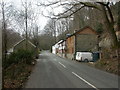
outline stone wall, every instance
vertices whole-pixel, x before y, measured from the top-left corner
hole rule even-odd
[[[106,36],[106,37],[102,39],[99,43],[99,46],[102,48],[106,48],[111,47],[112,43],[110,38],[108,37],[110,36]]]
[[[77,53],[79,51],[93,51],[93,52],[98,50],[97,47],[97,36],[95,35],[90,35],[84,34],[82,35],[77,35],[76,38],[76,49]]]

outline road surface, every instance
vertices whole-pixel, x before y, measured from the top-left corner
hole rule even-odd
[[[118,76],[96,69],[87,65],[86,64],[75,61],[70,60],[62,58],[61,58],[58,56],[53,54],[46,51],[45,51],[41,53],[39,57],[40,59],[37,60],[37,63],[34,70],[33,71],[27,83],[25,88],[92,88],[97,90],[101,90],[101,88],[118,88]],[[112,89],[110,90],[114,90],[116,89]]]

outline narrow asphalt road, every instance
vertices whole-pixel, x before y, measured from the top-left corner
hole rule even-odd
[[[25,88],[92,88],[97,90],[101,90],[101,88],[118,88],[118,76],[96,69],[87,65],[83,63],[81,63],[74,61],[62,58],[61,58],[58,56],[48,52],[45,51],[41,53],[39,57],[40,59],[37,60],[37,63],[27,83]],[[112,89],[110,90],[114,90],[116,89]]]

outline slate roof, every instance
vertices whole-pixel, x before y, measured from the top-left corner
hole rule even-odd
[[[27,40],[25,38],[15,44],[13,47],[17,46],[19,44],[25,40]],[[28,44],[29,43],[34,47],[36,47],[33,43],[28,40]]]

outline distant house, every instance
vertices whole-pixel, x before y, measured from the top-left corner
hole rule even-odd
[[[52,46],[52,52],[53,54],[57,54],[58,52],[58,43],[56,43],[56,44]]]
[[[88,26],[85,27],[77,31],[71,35],[66,38],[66,54],[67,58],[74,59],[75,59],[76,52],[85,51],[90,51],[94,52],[98,50],[98,36],[95,30]]]
[[[62,57],[66,57],[70,59],[75,59],[76,52],[83,52],[87,51],[94,52],[98,51],[98,44],[99,46],[98,41],[98,35],[95,30],[88,26],[85,27],[77,31],[70,35],[70,33],[65,40],[61,40],[58,42],[53,46],[52,47],[52,52],[55,54],[57,54]]]
[[[65,42],[66,44],[65,40],[60,40],[58,44],[58,52],[59,56],[64,57],[65,57],[65,46],[66,48]]]
[[[52,47],[52,53],[57,54],[59,54],[61,50],[61,44],[60,43],[64,40],[61,40],[58,42],[53,46]]]
[[[24,39],[20,41],[14,45],[13,50],[15,52],[19,50],[20,49],[24,49],[25,51],[26,47],[26,41],[27,43],[27,49],[30,51],[34,51],[36,48],[36,46],[28,40]]]

